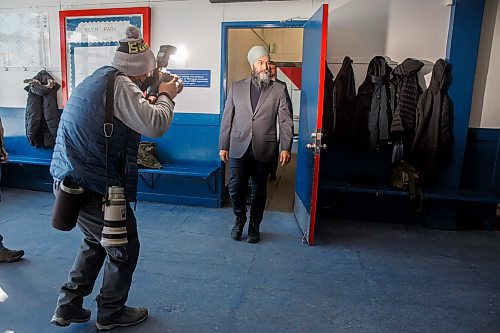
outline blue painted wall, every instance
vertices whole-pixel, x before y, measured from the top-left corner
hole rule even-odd
[[[219,114],[185,113],[175,113],[173,122],[167,134],[157,139],[143,138],[144,141],[153,141],[156,145],[159,159],[163,164],[167,164],[220,167],[217,145],[219,132]],[[217,185],[210,188],[205,179],[162,175],[157,178],[154,190],[150,189],[143,179],[139,178],[139,199],[215,207],[219,207],[221,202],[221,186]],[[36,149],[29,145],[25,135],[25,127],[24,123],[25,109],[21,108],[0,108],[0,116],[6,130],[5,143],[8,153],[12,156],[27,156],[50,160],[52,156],[52,150]],[[3,168],[4,172],[3,183],[10,186],[36,190],[50,191],[52,180],[48,171],[48,166],[39,166],[6,164]],[[221,178],[220,169],[215,176],[217,181]]]
[[[461,188],[470,189],[479,189],[483,191],[489,191],[500,194],[500,129],[469,129],[469,132],[464,161],[463,172],[461,182]]]
[[[468,132],[474,82],[481,31],[484,7],[484,0],[455,0],[452,8],[447,48],[447,61],[453,66],[452,73],[452,84],[450,87],[449,94],[454,106],[453,149],[451,160],[440,177],[441,181],[438,186],[446,188],[450,191],[459,190],[462,177],[462,171]]]
[[[154,139],[143,137],[144,141],[154,141],[158,151],[159,158],[162,163],[173,164],[216,166],[220,166],[220,160],[218,154],[219,120],[219,114],[183,113],[175,113],[173,122],[171,127],[163,138]]]

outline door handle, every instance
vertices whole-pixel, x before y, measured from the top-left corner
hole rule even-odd
[[[320,154],[321,149],[326,149],[327,145],[321,143],[322,138],[322,134],[320,130],[316,130],[318,131],[311,133],[311,142],[306,144],[306,149],[307,149],[313,152],[313,154],[318,155]]]

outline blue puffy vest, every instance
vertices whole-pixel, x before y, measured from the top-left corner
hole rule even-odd
[[[118,70],[113,67],[105,66],[98,69],[90,76],[86,78],[72,91],[71,95],[64,108],[58,129],[50,171],[51,175],[56,179],[61,180],[67,177],[77,183],[84,188],[92,190],[103,195],[107,193],[106,184],[106,167],[105,138],[103,130],[105,110],[105,98],[108,76]],[[126,190],[126,196],[129,201],[136,201],[138,174],[137,157],[140,135],[115,118],[113,118],[114,130],[109,142],[108,151],[108,186],[124,186]]]

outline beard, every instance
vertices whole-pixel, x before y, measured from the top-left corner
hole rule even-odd
[[[260,72],[256,72],[253,68],[251,77],[252,83],[255,87],[261,90],[263,90],[269,87],[271,83],[271,81],[270,74],[268,70],[261,70]]]
[[[151,85],[151,81],[152,81],[150,77],[148,77],[143,80],[142,80],[138,78],[131,79],[131,80],[142,92],[146,92],[150,85]]]

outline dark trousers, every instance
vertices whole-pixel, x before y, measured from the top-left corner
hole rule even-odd
[[[128,245],[121,247],[101,247],[100,242],[104,219],[103,211],[96,200],[88,200],[94,203],[85,204],[81,209],[77,223],[85,236],[81,244],[69,275],[68,282],[61,287],[60,293],[57,304],[57,311],[62,314],[70,314],[82,306],[84,297],[89,295],[92,291],[97,277],[104,264],[103,284],[97,297],[98,310],[97,319],[107,319],[120,314],[127,300],[133,274],[138,260],[140,245],[137,232],[136,219],[132,209],[127,204],[127,233]]]
[[[250,219],[259,222],[263,221],[262,220],[267,198],[267,183],[271,166],[271,163],[265,163],[257,161],[253,153],[251,144],[242,158],[230,158],[230,164],[231,174],[229,184],[229,192],[232,202],[233,211],[236,216],[245,216],[247,211],[246,204],[246,191],[250,177],[252,185],[251,198]]]

